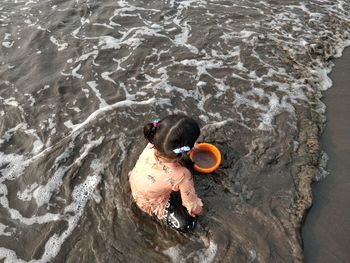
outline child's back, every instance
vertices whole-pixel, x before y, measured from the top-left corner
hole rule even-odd
[[[130,173],[130,183],[133,197],[138,206],[147,213],[156,215],[159,219],[163,219],[164,209],[166,204],[170,196],[171,192],[181,192],[182,201],[184,206],[190,211],[197,205],[203,206],[200,200],[197,196],[194,190],[192,176],[188,169],[176,162],[164,163],[155,156],[153,144],[148,144],[141,155],[134,168]]]
[[[145,212],[151,215],[155,215],[177,229],[187,229],[190,227],[181,226],[181,220],[186,221],[190,220],[194,225],[194,217],[201,213],[203,204],[201,200],[197,196],[190,171],[179,163],[182,156],[187,151],[192,148],[199,135],[199,128],[196,122],[192,119],[186,116],[180,115],[170,115],[158,123],[158,121],[145,125],[144,132],[145,136],[150,143],[146,147],[140,156],[134,168],[129,174],[129,179],[133,197],[137,205]],[[179,197],[176,197],[177,193],[181,193]],[[175,217],[178,213],[178,218]]]

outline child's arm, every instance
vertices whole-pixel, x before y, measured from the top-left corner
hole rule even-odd
[[[179,188],[183,205],[186,207],[189,213],[193,217],[202,213],[202,210],[203,204],[201,200],[197,195],[195,190],[193,181],[191,173],[188,171],[184,174],[184,178],[182,181],[179,185]]]

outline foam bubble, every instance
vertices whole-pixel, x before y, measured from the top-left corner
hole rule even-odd
[[[68,43],[62,43],[64,44],[59,43],[59,41],[53,36],[51,36],[50,39],[51,42],[58,47],[58,51],[61,51],[67,48],[68,47]]]
[[[317,173],[314,180],[319,181],[327,177],[330,173],[331,172],[327,171],[327,165],[329,158],[329,157],[326,152],[322,151]]]
[[[212,241],[210,241],[209,246],[208,248],[204,248],[200,250],[195,253],[196,254],[195,258],[197,258],[199,262],[204,263],[210,263],[214,261],[216,253],[217,253],[217,244]]]
[[[4,100],[4,104],[15,107],[18,107],[19,105],[19,104],[15,99],[14,97],[10,97],[10,98]]]
[[[170,258],[171,262],[176,263],[183,263],[191,261],[192,262],[210,263],[215,261],[214,260],[217,252],[217,245],[214,241],[210,241],[209,246],[195,251],[187,255],[183,255],[183,253],[181,249],[181,246],[177,245],[169,248],[163,251],[163,255],[164,254]]]
[[[12,250],[1,247],[0,248],[0,259],[5,259],[4,262],[5,263],[23,263],[26,262],[22,260],[17,257],[16,253]]]
[[[0,236],[11,236],[15,230],[14,228],[11,228],[1,223],[0,224]]]
[[[23,201],[30,201],[33,197],[33,193],[32,193],[34,189],[36,189],[39,185],[36,183],[33,184],[29,186],[23,191],[21,192],[22,191],[17,192],[17,195],[18,199],[22,200]]]
[[[83,75],[82,75],[78,73],[77,73],[81,67],[81,63],[79,64],[74,68],[72,69],[72,73],[71,75],[76,78],[81,79],[83,79]]]
[[[109,105],[106,102],[101,96],[100,92],[97,88],[98,84],[97,85],[96,81],[88,81],[87,83],[88,85],[95,94],[98,99],[100,102],[100,107],[105,107]]]
[[[2,47],[3,46],[6,48],[10,48],[14,45],[15,41],[12,40],[12,35],[9,33],[5,33],[4,40],[2,43]]]
[[[184,262],[184,259],[181,259],[180,256],[180,250],[179,246],[173,246],[175,247],[170,247],[167,249],[163,251],[163,255],[164,254],[170,258],[171,262],[175,263],[180,262],[178,263]]]
[[[331,69],[329,68],[321,68],[321,67],[314,70],[310,70],[311,73],[318,78],[319,86],[318,86],[321,91],[324,91],[328,89],[332,86],[332,81],[329,77],[328,74],[330,73]]]
[[[0,152],[0,164],[2,177],[1,175],[0,179],[0,183],[4,182],[6,180],[13,180],[21,175],[28,164],[26,161],[26,159],[23,155],[13,154],[5,154],[2,152]]]

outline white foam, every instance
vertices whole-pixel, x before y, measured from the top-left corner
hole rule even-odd
[[[24,129],[24,130],[27,129],[27,124],[23,123],[19,123],[14,127],[7,130],[0,139],[0,145],[4,143],[9,141],[16,132],[17,130]]]
[[[59,43],[59,41],[53,36],[51,36],[50,39],[51,42],[58,47],[58,51],[61,51],[67,48],[68,47],[68,43],[62,43],[64,44]]]
[[[215,257],[217,252],[217,245],[214,241],[210,241],[209,246],[198,250],[186,255],[182,252],[180,244],[169,248],[163,251],[163,255],[164,254],[170,258],[171,262],[175,263],[196,262],[205,263],[209,263],[214,262]]]
[[[158,99],[157,101],[153,98],[150,99],[142,101],[129,101],[131,100],[120,101],[105,107],[99,109],[94,112],[87,118],[82,123],[74,125],[73,130],[73,132],[75,132],[87,125],[89,123],[97,118],[97,116],[104,112],[110,111],[121,107],[129,107],[133,105],[146,105],[151,104],[156,102],[159,104],[164,104],[169,105],[170,103],[169,99]]]
[[[322,151],[321,153],[321,157],[319,163],[317,174],[316,173],[315,180],[318,181],[319,181],[327,177],[330,173],[331,172],[327,171],[327,165],[329,158],[329,157],[326,152]]]
[[[16,42],[12,41],[4,41],[2,42],[2,46],[3,46],[7,48],[11,48],[14,44]]]
[[[337,58],[341,57],[343,52],[344,48],[350,46],[350,39],[349,39],[347,40],[346,40],[342,43],[337,43],[339,44],[335,47],[336,53],[334,55],[335,58]]]
[[[111,29],[115,28],[112,26],[120,25],[118,24],[114,24],[116,23],[111,24],[110,22],[110,24],[102,23],[93,23],[94,26],[100,26],[105,27]]]
[[[14,44],[15,43],[12,39],[12,35],[9,33],[5,33],[4,40],[2,43],[2,47],[3,46],[6,48],[11,48]]]
[[[66,220],[68,223],[68,228],[59,235],[55,234],[46,242],[45,246],[45,250],[42,257],[38,262],[48,262],[57,255],[61,247],[64,242],[71,234],[75,228],[79,221],[82,215],[87,202],[90,198],[94,190],[97,186],[102,177],[94,175],[95,176],[88,176],[84,182],[79,185],[75,186],[72,194],[73,202],[66,207],[64,212],[66,216]],[[73,212],[73,216],[71,213],[68,212]]]
[[[27,217],[22,216],[20,212],[17,210],[9,207],[9,202],[6,196],[8,195],[8,191],[7,187],[3,184],[0,184],[0,195],[1,193],[0,200],[0,204],[6,209],[7,209],[10,215],[11,219],[20,221],[22,223],[26,225],[41,224],[59,220],[61,216],[58,214],[47,213],[44,215],[39,216]]]
[[[79,157],[75,159],[73,163],[67,166],[62,166],[57,168],[57,169],[45,185],[41,185],[34,190],[33,195],[38,206],[39,207],[45,204],[48,204],[50,200],[53,193],[57,191],[63,183],[63,178],[68,171],[74,166],[80,166],[82,161],[86,158],[90,151],[102,143],[104,137],[100,137],[99,139],[93,140],[89,139],[88,143],[81,149]],[[63,152],[59,157],[57,157],[55,161],[56,167],[58,166],[60,161],[67,158],[70,154],[74,145],[71,143],[67,151]]]
[[[10,106],[17,107],[19,106],[19,104],[15,99],[14,97],[10,97],[10,98],[5,99],[3,103]]]
[[[99,38],[99,42],[98,44],[101,49],[119,49],[121,44],[121,41],[111,36],[100,36]]]
[[[117,66],[116,70],[115,70],[111,72],[103,72],[101,73],[101,77],[105,80],[112,82],[114,84],[119,86],[119,88],[122,88],[125,94],[126,101],[127,100],[133,100],[135,99],[135,95],[131,95],[127,89],[126,88],[124,84],[124,83],[114,81],[110,76],[111,75],[119,70],[125,70],[119,65],[124,61],[118,61],[114,59],[112,60],[116,62],[117,62]],[[125,61],[128,57],[124,59]]]
[[[72,129],[74,129],[75,125],[73,124],[71,120],[68,120],[64,122],[64,124],[67,128]]]
[[[99,50],[94,50],[92,51],[87,53],[80,56],[78,60],[79,61],[86,61],[90,56],[94,57],[94,59],[96,58],[99,52],[97,51]]]
[[[100,173],[104,170],[103,166],[97,158],[91,162],[92,176],[88,176],[83,183],[74,187],[72,194],[72,201],[64,210],[64,216],[61,215],[48,213],[42,216],[35,216],[28,218],[23,217],[17,210],[10,208],[6,197],[8,193],[7,187],[3,184],[0,184],[0,202],[3,207],[8,209],[11,215],[11,218],[19,221],[27,225],[36,224],[41,224],[64,219],[68,222],[68,228],[59,235],[54,233],[45,244],[45,250],[41,258],[29,261],[32,262],[44,263],[48,262],[57,255],[65,239],[73,232],[81,217],[87,202],[93,195],[93,193],[101,179]],[[21,259],[19,259],[14,251],[4,248],[0,248],[0,259],[5,259],[5,262],[26,262]],[[0,223],[0,235],[10,236],[15,230],[8,227]],[[34,183],[27,191],[27,195],[22,193],[22,197],[27,200],[29,192],[33,190],[36,186]],[[11,232],[5,231],[7,228]]]
[[[51,117],[49,117],[47,121],[48,123],[48,130],[53,130],[55,129],[55,125],[56,125],[54,121],[54,116],[56,115],[52,114]],[[53,134],[52,132],[51,134]]]
[[[104,168],[104,167],[100,160],[99,159],[95,159],[91,162],[90,166],[93,171],[93,174],[97,176],[98,176],[103,172]],[[91,192],[92,197],[96,203],[100,203],[102,199],[101,193],[100,192],[98,188],[96,187],[92,193]]]
[[[82,88],[82,90],[85,94],[85,97],[88,98],[89,98],[89,89],[86,89]]]
[[[5,259],[4,262],[5,263],[23,263],[26,262],[22,260],[17,257],[16,253],[12,250],[1,247],[0,248],[0,259]]]
[[[50,88],[50,85],[43,85],[45,86],[36,92],[38,94],[45,90]]]
[[[190,36],[191,28],[188,22],[184,22],[181,26],[181,23],[180,25],[181,19],[175,18],[173,21],[177,26],[181,28],[181,33],[175,35],[174,41],[173,41],[175,45],[180,46],[184,46],[186,47],[194,53],[197,54],[199,53],[198,49],[194,46],[188,43],[189,42],[188,40]]]
[[[42,141],[38,135],[37,136],[36,130],[32,129],[29,129],[25,130],[25,133],[29,134],[36,138],[37,139],[33,142],[32,153],[34,155],[38,154],[42,149],[43,149],[44,145]]]
[[[21,191],[17,192],[17,198],[23,201],[29,201],[33,198],[33,194],[32,193],[34,189],[38,187],[38,184],[37,183],[33,183],[33,184],[29,186],[23,191]]]
[[[31,108],[33,105],[34,107],[35,101],[36,103],[34,96],[33,98],[32,94],[25,93],[24,95],[29,97],[28,100],[30,103]]]
[[[15,230],[14,228],[11,228],[1,223],[0,224],[0,236],[11,236]]]
[[[214,262],[215,257],[217,252],[217,244],[212,241],[210,241],[209,246],[208,248],[204,248],[194,253],[196,254],[195,257],[198,261],[198,262],[205,263],[209,263]]]
[[[43,263],[50,262],[59,252],[61,247],[64,242],[71,234],[75,228],[79,221],[82,215],[87,202],[91,197],[93,192],[96,188],[101,179],[101,178],[98,174],[103,169],[101,165],[98,160],[94,160],[92,168],[94,172],[94,176],[88,176],[82,184],[75,186],[72,195],[73,202],[67,206],[64,211],[65,215],[65,219],[68,223],[68,227],[60,234],[53,234],[46,243],[43,255],[40,259],[35,259],[28,262],[35,263]],[[19,259],[14,251],[12,250],[0,247],[0,259],[5,259],[4,263],[5,262],[11,262],[21,263],[26,261]],[[0,224],[0,233],[8,233],[4,231],[6,226]],[[41,221],[36,222],[40,224],[47,222]]]
[[[252,262],[256,260],[257,258],[257,254],[255,250],[254,249],[250,249],[249,252],[249,262]]]
[[[2,152],[0,152],[0,167],[4,167],[1,170],[0,184],[6,180],[13,180],[21,175],[28,164],[26,161],[26,159],[23,155],[11,154],[5,154]]]
[[[320,90],[324,91],[328,89],[332,86],[332,81],[329,77],[328,74],[330,73],[331,69],[329,68],[322,68],[320,67],[316,69],[310,69],[311,74],[313,74],[317,79],[318,77],[318,82],[320,83],[319,88]]]
[[[71,75],[76,78],[81,79],[83,79],[83,75],[82,75],[76,72],[78,72],[78,71],[81,67],[81,63],[79,64],[74,68],[72,69],[72,73]]]
[[[82,111],[80,108],[76,107],[69,107],[67,108],[73,110],[78,113]]]
[[[109,77],[109,76],[113,74],[115,72],[102,72],[101,75],[102,78],[115,84],[117,84],[113,79]]]
[[[182,258],[180,258],[180,250],[179,246],[173,246],[175,247],[170,247],[167,249],[163,251],[163,255],[164,254],[170,258],[171,262],[176,263],[180,263],[184,262],[184,259]]]

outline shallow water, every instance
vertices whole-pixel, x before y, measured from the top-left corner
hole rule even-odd
[[[332,84],[327,76],[330,58],[339,55],[344,46],[349,44],[349,3],[345,1],[268,1],[172,1],[99,1],[93,0],[41,1],[2,0],[0,6],[0,259],[10,262],[145,262],[192,262],[297,262],[303,259],[299,230],[306,208],[311,204],[310,183],[320,171],[318,137],[322,128],[324,107],[320,100],[321,92]],[[216,173],[206,176],[194,174],[197,190],[205,205],[205,213],[199,219],[202,226],[213,234],[208,246],[197,238],[176,233],[143,214],[132,203],[127,175],[146,143],[142,138],[142,123],[176,112],[183,112],[194,116],[203,124],[201,141],[216,143],[223,155],[223,163]]]
[[[214,166],[216,162],[216,160],[215,156],[212,152],[203,150],[197,150],[195,154],[193,156],[193,160],[196,165],[202,168],[210,168]]]

